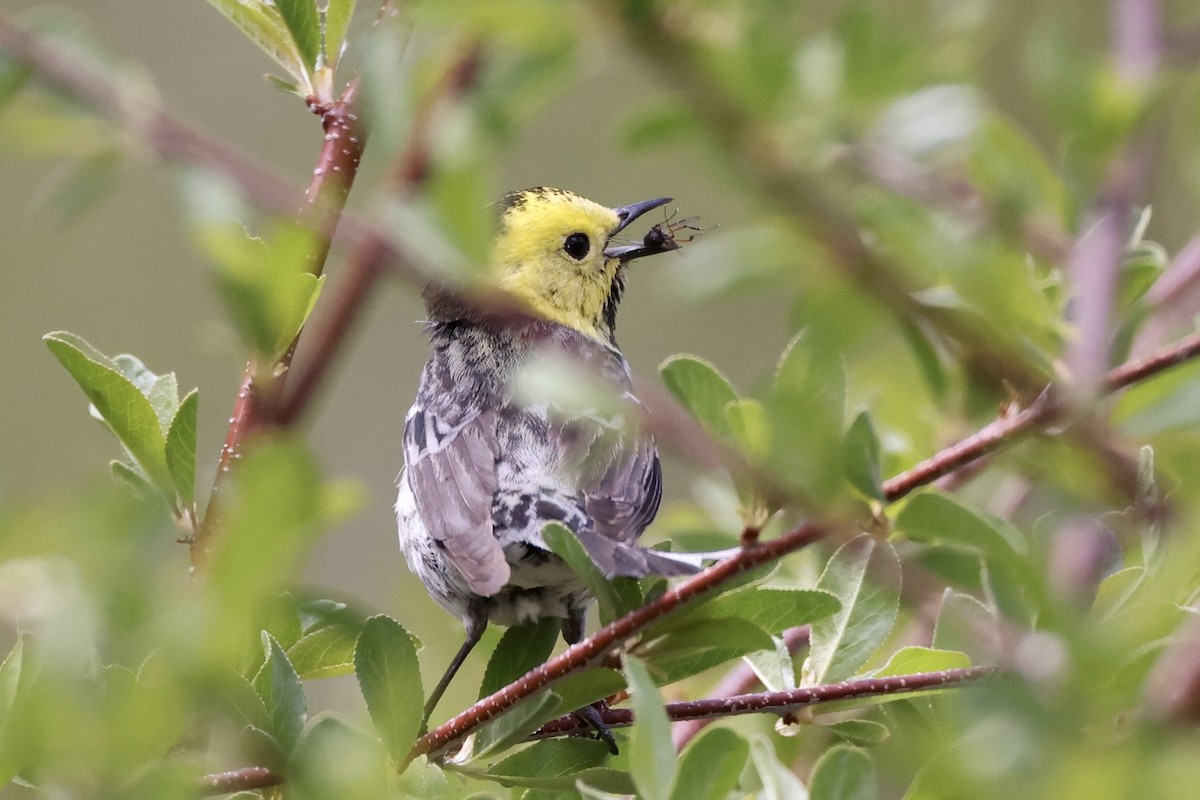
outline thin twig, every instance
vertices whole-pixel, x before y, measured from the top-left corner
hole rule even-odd
[[[734,669],[730,670],[712,692],[714,698],[733,697],[747,694],[761,683],[757,674],[743,659]],[[677,752],[681,751],[697,735],[720,715],[684,720],[672,727],[672,742]],[[809,643],[810,635],[810,626],[800,626],[784,632],[782,638],[785,646],[789,653],[794,653]],[[675,704],[667,704],[669,709]]]
[[[867,698],[906,695],[965,685],[995,675],[997,670],[990,667],[971,667],[880,678],[868,678],[787,691],[721,696],[700,700],[666,703],[665,708],[669,720],[679,722],[706,722],[716,718],[763,712],[785,714],[802,709]],[[281,784],[284,778],[264,767],[248,767],[240,770],[204,776],[200,783],[203,794],[209,795],[256,789]],[[531,735],[531,740],[585,734],[589,730],[575,715],[567,715],[548,722]],[[611,728],[627,727],[635,721],[632,711],[626,708],[614,708],[600,711],[601,720]]]
[[[361,314],[361,309],[371,296],[393,253],[385,241],[371,236],[360,242],[349,257],[346,267],[347,276],[326,317],[305,340],[312,342],[303,371],[292,383],[286,395],[269,411],[273,424],[286,426],[294,424],[307,409]],[[475,84],[481,68],[482,44],[471,39],[461,47],[437,84],[422,99],[407,142],[393,169],[389,171],[392,190],[398,193],[410,193],[425,181],[428,174],[435,120],[451,104],[458,101]]]
[[[206,796],[232,793],[243,791],[253,791],[282,784],[284,780],[282,776],[267,767],[257,766],[250,766],[230,771],[205,775],[199,781],[201,793]]]
[[[336,104],[321,111],[324,140],[310,184],[305,191],[298,219],[315,234],[313,249],[308,256],[307,270],[315,276],[322,273],[343,209],[356,175],[368,136],[356,112],[358,80],[352,79]],[[271,417],[264,409],[276,407],[299,340],[298,336],[275,364],[263,364],[254,359],[248,363],[235,402],[224,444],[221,449],[214,483],[206,513],[191,544],[193,570],[202,571],[210,556],[219,516],[218,493],[245,445]]]
[[[756,693],[725,697],[720,696],[699,700],[665,703],[667,715],[670,721],[696,721],[763,712],[786,714],[804,708],[857,699],[908,694],[965,684],[995,675],[997,669],[984,666],[879,678],[866,678],[813,687],[783,691]],[[588,726],[572,714],[547,722],[530,737],[541,738],[587,733]],[[625,727],[635,722],[632,711],[626,708],[601,710],[601,720],[610,727]]]

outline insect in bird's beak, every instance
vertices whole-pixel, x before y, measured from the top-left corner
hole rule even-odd
[[[613,231],[613,235],[621,231],[636,219],[648,211],[662,206],[670,202],[673,198],[658,198],[625,206],[615,209],[619,219],[618,227]],[[614,258],[626,261],[664,251],[664,249],[648,246],[644,243],[640,245],[631,245],[608,247],[604,250],[605,257]]]

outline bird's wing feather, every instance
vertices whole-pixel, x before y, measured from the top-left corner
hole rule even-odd
[[[464,577],[472,591],[484,596],[494,595],[508,582],[511,570],[493,531],[492,506],[497,487],[496,461],[499,450],[496,433],[496,414],[491,411],[479,412],[452,426],[422,407],[414,407],[405,424],[405,448],[407,475],[421,519],[431,537],[442,545],[448,558]]]

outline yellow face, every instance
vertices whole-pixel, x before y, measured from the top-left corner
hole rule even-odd
[[[623,261],[636,255],[604,254],[610,238],[642,212],[668,201],[654,201],[613,210],[564,190],[540,187],[508,195],[493,259],[498,285],[521,298],[542,316],[601,340],[611,340],[612,316],[621,291]]]

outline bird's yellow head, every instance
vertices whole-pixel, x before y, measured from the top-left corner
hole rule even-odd
[[[541,316],[601,340],[612,342],[616,311],[624,286],[624,266],[631,259],[672,248],[644,246],[611,246],[612,237],[640,215],[671,200],[662,198],[611,209],[565,190],[539,187],[507,194],[493,258],[498,285],[520,298]]]

